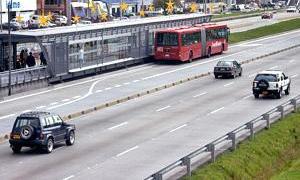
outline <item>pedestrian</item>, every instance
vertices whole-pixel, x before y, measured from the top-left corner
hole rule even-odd
[[[30,52],[28,57],[27,58],[26,62],[28,66],[28,67],[32,67],[36,65],[35,59],[33,55],[32,56],[32,52]]]
[[[27,61],[28,55],[28,51],[26,48],[25,51],[23,53],[24,66],[25,68],[26,64],[28,65]]]
[[[41,66],[42,65],[46,66],[47,64],[47,62],[43,52],[40,52],[39,56],[40,55]]]

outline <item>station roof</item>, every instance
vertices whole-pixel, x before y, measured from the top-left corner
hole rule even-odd
[[[185,14],[166,16],[153,17],[145,18],[131,19],[125,20],[119,21],[121,20],[115,21],[98,23],[83,25],[76,25],[60,27],[49,28],[32,30],[16,31],[12,32],[13,37],[14,36],[25,36],[38,37],[50,35],[54,35],[71,33],[78,32],[84,32],[94,30],[104,29],[111,28],[116,28],[132,26],[139,25],[147,25],[153,23],[161,23],[178,20],[185,19],[206,17],[211,15],[208,15],[200,13],[194,13],[192,14]],[[8,33],[4,31],[5,33],[0,34],[0,36],[5,34],[6,36],[7,34]]]

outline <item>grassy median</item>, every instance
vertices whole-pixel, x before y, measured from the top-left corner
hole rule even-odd
[[[229,43],[237,43],[243,41],[249,40],[266,36],[284,32],[293,30],[298,29],[300,29],[300,18],[296,18],[298,19],[294,19],[280,22],[275,24],[262,27],[241,32],[233,33],[232,32],[229,38]]]
[[[293,180],[300,179],[300,112],[290,115],[283,120],[277,122],[271,125],[271,129],[259,132],[252,141],[247,140],[238,145],[237,151],[232,152],[228,152],[217,158],[216,162],[208,165],[192,172],[192,177],[185,177],[184,179],[200,180],[205,179],[205,180],[251,179],[272,179],[277,180],[286,179]]]
[[[217,19],[221,18],[234,17],[249,15],[253,14],[257,14],[257,16],[258,16],[262,15],[259,13],[262,11],[258,10],[257,11],[245,12],[234,12],[226,14],[217,14],[212,16],[212,19]]]

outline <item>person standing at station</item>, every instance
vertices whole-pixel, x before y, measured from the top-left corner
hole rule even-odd
[[[28,55],[28,51],[26,48],[23,54],[24,64],[24,69],[26,65],[28,65],[27,61]]]
[[[84,62],[84,53],[83,46],[79,51],[79,58],[80,68],[83,66]]]
[[[28,57],[27,58],[26,62],[28,66],[28,67],[32,67],[36,65],[35,59],[33,55],[32,56],[32,52],[30,52]]]
[[[47,62],[43,52],[41,51],[39,55],[40,55],[40,62],[41,60],[40,65],[46,66],[47,64]]]

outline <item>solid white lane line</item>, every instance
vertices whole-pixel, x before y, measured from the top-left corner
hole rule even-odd
[[[196,98],[207,94],[207,92],[203,92],[203,93],[195,95],[192,97]]]
[[[128,122],[124,122],[122,123],[112,127],[108,128],[108,130],[112,130],[117,128],[128,124]]]
[[[224,85],[224,87],[230,86],[234,84],[234,82],[230,82],[230,83]]]
[[[126,82],[122,84],[126,85],[129,85],[131,83],[129,82]]]
[[[223,110],[225,107],[221,107],[221,108],[215,110],[209,113],[209,114],[213,114],[218,112],[219,111]]]
[[[102,90],[97,90],[96,93],[100,93],[104,91]]]
[[[17,114],[10,114],[8,115],[7,115],[0,117],[0,120],[4,119],[15,116]]]
[[[52,102],[54,103],[50,103],[50,106],[58,104],[58,102]]]
[[[135,147],[129,149],[121,153],[117,154],[117,157],[119,157],[129,152],[139,148],[139,146],[135,146]]]
[[[36,107],[36,109],[41,109],[47,107],[45,106],[40,106]]]
[[[251,95],[253,94],[249,95],[248,95],[242,98],[244,100],[249,98],[254,95]]]
[[[187,126],[187,124],[183,124],[185,125],[182,125],[176,128],[169,131],[171,133],[180,129],[186,126]]]
[[[296,75],[292,75],[291,78],[294,78],[298,76],[298,74],[294,74]]]
[[[31,111],[33,110],[26,110],[22,111],[22,113],[26,113]]]
[[[141,71],[147,69],[152,68],[152,66],[149,66],[145,67],[129,70],[125,72],[115,73],[117,74],[108,75],[108,76],[89,80],[76,83],[63,86],[59,87],[53,89],[40,92],[26,95],[10,99],[2,101],[0,101],[0,105],[1,104],[18,100],[22,99],[39,95],[54,91],[55,91],[80,85],[96,81],[103,81],[109,79],[113,77],[120,76],[124,74],[129,74],[129,73]]]
[[[68,180],[75,177],[74,175],[71,175],[67,177],[62,180]]]
[[[162,108],[155,110],[158,112],[165,110],[171,107],[172,106],[167,105],[169,106],[166,106]]]
[[[134,80],[131,82],[135,83],[141,81],[139,80]]]
[[[236,56],[236,54],[239,54],[247,50],[243,50],[243,51],[238,52],[230,55],[224,56],[217,58],[206,61],[200,62],[201,63],[196,63],[192,65],[183,67],[182,68],[178,68],[173,70],[162,73],[156,74],[148,77],[142,78],[142,80],[146,80],[161,76],[172,73],[183,70],[191,68],[197,66],[205,64],[216,61],[222,59],[233,56]]]
[[[75,96],[71,98],[73,99],[77,99],[81,97],[79,94],[78,96]]]
[[[121,85],[116,85],[113,87],[117,88],[123,86]]]
[[[268,69],[273,70],[277,68],[278,68],[278,66],[274,66]]]
[[[66,102],[71,100],[70,99],[63,99],[62,102]]]

